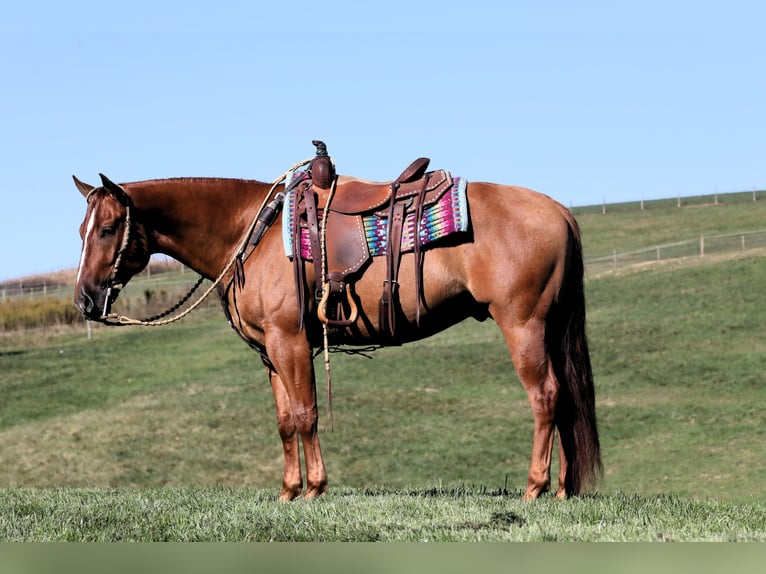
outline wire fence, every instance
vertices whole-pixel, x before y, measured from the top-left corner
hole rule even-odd
[[[132,280],[129,285],[130,291],[143,290],[174,290],[189,287],[195,282],[198,276],[192,271],[175,261],[169,262],[163,260],[158,263],[154,262]],[[74,273],[71,280],[63,280],[50,279],[44,276],[21,279],[16,282],[5,282],[0,285],[0,302],[21,298],[30,299],[61,298],[73,298]]]
[[[606,200],[601,204],[576,207],[572,205],[571,210],[576,216],[590,214],[622,213],[640,211],[650,211],[706,205],[725,205],[760,202],[766,199],[766,191],[757,189],[754,187],[752,191],[742,192],[728,192],[689,196],[678,196],[674,198],[652,199],[615,203],[607,203]]]
[[[702,257],[707,255],[724,254],[766,248],[766,230],[760,230],[718,235],[701,235],[697,238],[684,241],[650,247],[637,250],[619,252],[615,250],[612,254],[585,259],[586,270],[591,275],[595,275],[620,268],[657,261],[697,256]]]

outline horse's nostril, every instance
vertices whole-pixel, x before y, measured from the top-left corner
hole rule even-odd
[[[87,316],[91,314],[94,308],[95,304],[91,296],[82,288],[81,288],[79,292],[79,297],[76,305],[82,314]]]

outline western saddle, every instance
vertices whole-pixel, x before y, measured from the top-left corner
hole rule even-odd
[[[315,295],[318,302],[317,316],[327,325],[345,327],[357,320],[357,308],[349,286],[371,259],[362,217],[373,215],[386,221],[386,275],[379,304],[379,336],[394,340],[396,335],[396,318],[399,307],[398,280],[403,230],[409,214],[414,214],[413,250],[415,257],[415,269],[417,298],[416,321],[420,319],[420,303],[423,296],[422,269],[421,223],[424,208],[434,204],[452,185],[451,174],[444,170],[426,172],[430,159],[424,157],[416,159],[394,181],[378,183],[336,175],[335,168],[323,142],[314,140],[317,151],[304,176],[290,186],[296,193],[295,225],[292,229],[295,277],[298,290],[301,327],[304,321],[307,286],[302,268],[301,248],[302,230],[307,229],[311,255],[316,279]]]

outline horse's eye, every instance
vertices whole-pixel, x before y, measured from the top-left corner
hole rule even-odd
[[[102,239],[107,238],[113,236],[115,232],[115,228],[110,226],[107,226],[100,229],[100,236]]]

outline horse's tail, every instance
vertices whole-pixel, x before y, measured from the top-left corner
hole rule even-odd
[[[595,391],[586,333],[586,320],[584,286],[584,266],[579,226],[570,211],[561,207],[569,227],[569,245],[565,278],[551,315],[547,331],[547,344],[555,372],[560,384],[559,398],[555,416],[560,439],[567,461],[565,487],[568,494],[579,494],[582,490],[593,487],[603,472],[595,408]]]

